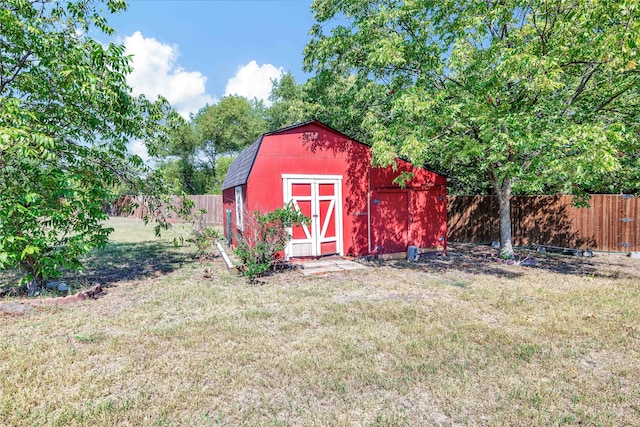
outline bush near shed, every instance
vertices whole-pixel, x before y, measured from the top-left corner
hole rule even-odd
[[[310,225],[310,219],[294,208],[292,203],[288,203],[283,207],[267,213],[254,212],[245,214],[245,221],[244,232],[236,234],[237,247],[234,253],[242,260],[242,273],[251,278],[258,277],[271,270],[281,257],[281,253],[292,238],[288,230],[293,226]]]

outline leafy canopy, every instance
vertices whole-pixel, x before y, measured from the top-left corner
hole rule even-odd
[[[264,107],[261,102],[257,101],[252,102],[243,97],[235,95],[222,98],[219,103],[201,109],[193,119],[201,153],[208,163],[215,176],[215,161],[218,155],[238,152],[255,140],[258,136],[266,131],[266,124],[264,116]]]
[[[538,179],[541,171],[559,173],[561,180],[588,181],[593,174],[616,169],[619,143],[637,137],[639,71],[637,67],[640,38],[639,5],[634,1],[502,1],[498,2],[434,1],[355,1],[315,0],[312,6],[318,22],[311,31],[313,38],[306,48],[305,65],[325,78],[328,73],[336,79],[355,74],[358,80],[384,83],[392,103],[388,112],[368,115],[367,124],[374,132],[373,140],[378,161],[388,163],[397,153],[420,163],[445,155],[443,163],[475,164],[487,172],[493,171],[499,181],[513,177],[522,178],[521,185],[533,191],[542,190],[545,180]],[[337,17],[346,18],[350,25],[336,25],[326,35],[321,25]],[[568,161],[576,166],[567,169]]]
[[[248,100],[240,96],[225,96],[216,104],[204,107],[188,121],[180,117],[173,117],[168,138],[157,153],[161,170],[172,184],[173,193],[203,194],[213,192],[220,193],[220,188],[232,157],[250,144],[261,134],[267,131],[266,109],[261,102]]]
[[[105,5],[93,0],[62,1],[44,0],[2,0],[0,7],[0,168],[0,268],[22,267],[27,274],[26,279],[40,282],[45,278],[59,275],[62,268],[79,268],[81,255],[106,243],[110,229],[103,227],[103,204],[113,198],[115,187],[124,183],[133,189],[140,184],[141,159],[128,154],[126,144],[133,139],[151,141],[163,133],[162,122],[168,112],[168,105],[161,100],[154,104],[143,98],[133,98],[125,76],[131,72],[130,59],[124,55],[124,46],[112,44],[105,46],[86,35],[94,28],[107,34],[113,34],[99,8],[105,6],[109,13],[124,11],[125,1],[108,0]]]
[[[385,88],[370,99],[372,105],[378,105],[381,97],[389,109],[365,107],[363,124],[372,141],[375,162],[389,165],[398,154],[420,165],[425,162],[454,174],[473,174],[486,177],[508,210],[508,198],[513,190],[528,193],[559,191],[571,193],[592,185],[625,166],[637,165],[638,144],[640,9],[637,0],[515,0],[472,2],[461,0],[371,0],[315,0],[312,5],[317,22],[311,30],[312,39],[305,48],[306,71],[315,71],[318,79],[336,82],[352,77],[360,88],[375,83]],[[638,171],[623,176],[638,181]]]

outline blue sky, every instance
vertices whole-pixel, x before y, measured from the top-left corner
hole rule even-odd
[[[300,82],[309,78],[302,71],[303,49],[309,39],[308,32],[314,22],[310,8],[311,0],[130,0],[127,11],[107,18],[116,31],[115,41],[125,44],[128,53],[134,56],[133,64],[135,71],[128,81],[136,94],[143,93],[149,96],[164,95],[181,114],[186,117],[208,103],[213,103],[225,95],[235,93],[245,96],[263,98],[270,88],[269,79],[279,76],[283,71],[291,71]]]

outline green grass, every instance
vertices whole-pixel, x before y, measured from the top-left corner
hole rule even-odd
[[[107,226],[114,228],[114,232],[110,236],[110,242],[105,248],[97,250],[83,258],[84,269],[79,272],[64,271],[62,279],[71,285],[72,292],[97,284],[108,286],[123,280],[140,279],[165,274],[178,269],[186,263],[192,262],[193,251],[185,244],[177,248],[173,240],[182,237],[183,243],[189,236],[189,230],[186,225],[175,224],[168,230],[162,232],[161,238],[156,238],[154,228],[151,224],[145,225],[143,221],[126,218],[112,218],[108,221]],[[7,271],[0,278],[0,286],[8,287],[17,286],[20,276],[19,271]],[[43,290],[45,296],[56,295],[55,291]]]
[[[588,275],[497,264],[445,269],[390,262],[368,270],[307,277],[293,271],[268,277],[256,285],[227,271],[219,258],[202,264],[192,258],[193,248],[174,248],[170,236],[157,242],[136,220],[114,220],[116,241],[104,251],[93,254],[85,277],[109,277],[106,295],[65,308],[42,308],[0,318],[0,425],[191,425],[195,426],[264,425],[352,425],[375,426],[470,425],[640,425],[640,282],[636,265],[614,258],[592,259]]]

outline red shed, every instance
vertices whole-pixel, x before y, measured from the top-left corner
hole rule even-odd
[[[228,238],[231,233],[242,233],[245,211],[271,211],[291,201],[298,209],[312,220],[310,226],[295,227],[292,231],[293,238],[285,252],[286,256],[298,257],[307,256],[314,257],[334,254],[358,256],[406,252],[409,246],[442,251],[446,250],[446,177],[426,169],[415,167],[403,160],[396,158],[395,167],[376,168],[371,166],[371,148],[319,122],[314,120],[264,134],[236,158],[230,166],[222,187],[224,208],[227,216],[225,223],[225,234]],[[392,182],[402,172],[411,172],[413,176],[404,188]]]

